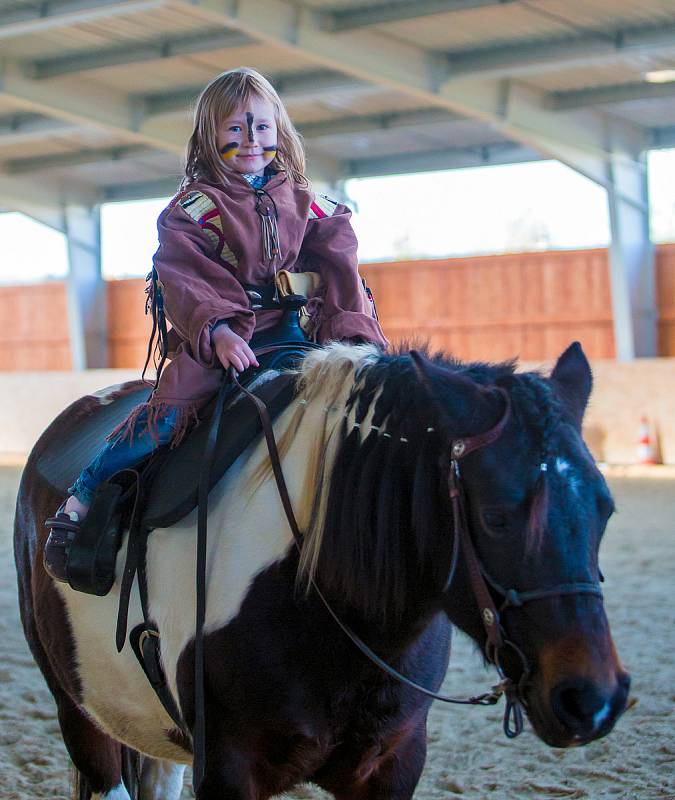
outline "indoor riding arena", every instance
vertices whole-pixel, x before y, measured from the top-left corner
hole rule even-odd
[[[368,318],[366,331],[380,330],[398,353],[423,346],[461,362],[517,362],[517,373],[534,370],[562,387],[570,357],[585,376],[578,341],[592,369],[593,383],[580,431],[600,473],[578,446],[587,468],[568,480],[577,498],[586,497],[583,481],[607,482],[616,506],[600,543],[601,592],[619,667],[630,674],[630,690],[613,726],[603,727],[609,704],[594,712],[594,734],[551,747],[540,737],[518,687],[515,708],[525,711],[522,736],[504,736],[505,695],[493,706],[432,703],[428,718],[426,758],[414,799],[494,799],[675,800],[675,605],[672,600],[675,526],[675,0],[161,0],[0,0],[0,730],[0,800],[172,800],[201,798],[406,800],[413,788],[329,792],[304,779],[288,792],[194,793],[191,765],[171,783],[143,779],[140,793],[122,784],[74,790],[75,772],[64,743],[55,701],[25,639],[18,606],[48,581],[40,557],[22,598],[18,596],[13,542],[18,488],[30,452],[48,424],[82,396],[103,409],[111,397],[100,390],[139,378],[149,352],[151,380],[158,356],[147,346],[166,280],[162,270],[149,295],[146,280],[157,244],[156,218],[179,190],[199,95],[216,75],[246,65],[272,83],[301,138],[313,200],[304,204],[297,270],[327,278],[354,238],[322,256],[313,246],[308,226],[337,222],[346,204],[358,238],[359,310],[341,314]],[[270,121],[255,126],[248,95],[231,113],[246,113],[245,122],[225,132],[242,140],[212,148],[247,190],[271,199],[273,211],[253,215],[278,305],[277,266],[292,269],[285,206],[273,197],[286,139],[252,152],[270,131]],[[453,625],[450,664],[439,692],[464,699],[488,692],[500,679],[473,641]],[[195,215],[182,193],[173,204],[223,256],[219,264],[256,314],[259,297],[237,271],[245,259],[213,202]],[[325,326],[330,293],[320,288],[291,319],[320,320],[306,330],[322,345],[334,337],[356,345],[376,339],[356,329]],[[361,778],[400,761],[397,741],[418,723],[412,719],[386,744],[368,740],[373,761],[360,762]],[[62,623],[86,603],[100,603],[62,584],[51,590]],[[562,480],[573,458],[544,450],[539,481]],[[213,315],[204,322],[217,363],[216,330],[242,330]],[[356,647],[335,624],[333,650],[342,654]],[[250,174],[236,159],[267,157],[265,165]],[[586,658],[570,644],[564,652],[573,670]],[[64,671],[74,670],[85,687],[78,647]],[[590,601],[577,594],[556,601],[574,609]],[[194,734],[174,727],[169,738],[182,736],[190,753]],[[99,666],[97,681],[130,649]],[[501,619],[508,628],[510,593],[504,592]],[[502,587],[478,577],[494,600]],[[176,608],[195,602],[175,589]],[[561,389],[559,407],[579,410]],[[560,578],[563,595],[582,585]],[[477,535],[470,515],[467,536]]]

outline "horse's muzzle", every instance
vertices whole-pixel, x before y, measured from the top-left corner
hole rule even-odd
[[[549,744],[560,747],[579,745],[595,740],[607,734],[625,709],[630,686],[630,676],[622,670],[617,676],[616,683],[609,688],[601,686],[585,678],[576,678],[562,681],[550,691],[550,707],[561,730],[553,732],[553,736],[545,737]]]

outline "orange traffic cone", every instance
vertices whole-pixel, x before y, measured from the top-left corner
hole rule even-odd
[[[657,463],[655,457],[654,448],[651,440],[649,423],[647,417],[643,415],[640,421],[639,437],[637,451],[637,464],[652,465]]]

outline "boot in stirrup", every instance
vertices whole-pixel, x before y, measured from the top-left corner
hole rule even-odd
[[[59,509],[54,517],[48,518],[44,525],[50,529],[45,546],[43,561],[45,569],[52,578],[61,582],[67,582],[67,568],[69,551],[72,543],[75,539],[80,528],[79,514],[75,511],[65,512],[65,502]]]

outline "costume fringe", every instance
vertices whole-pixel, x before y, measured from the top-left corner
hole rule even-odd
[[[136,434],[136,430],[139,422],[146,428],[138,433],[139,437],[149,434],[155,446],[159,446],[158,424],[160,419],[172,411],[177,409],[177,415],[174,432],[169,443],[171,449],[177,447],[184,438],[188,431],[199,423],[198,405],[194,402],[179,405],[175,405],[165,402],[154,403],[148,402],[138,405],[106,438],[107,442],[117,438],[116,444],[126,440],[132,441]],[[147,415],[147,419],[139,420],[143,414]]]

